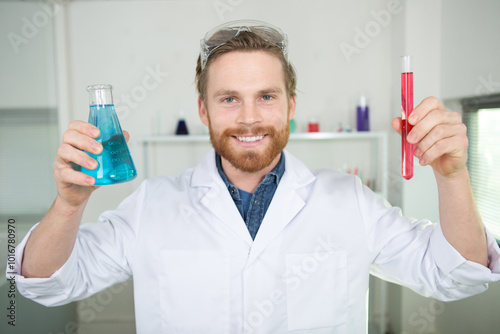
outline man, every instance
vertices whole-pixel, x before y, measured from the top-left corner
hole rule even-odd
[[[431,165],[435,172],[439,193],[441,222],[437,224],[401,217],[399,209],[391,207],[352,176],[332,171],[312,172],[284,149],[288,138],[288,123],[295,113],[295,73],[287,58],[287,37],[277,28],[258,22],[233,22],[208,33],[203,41],[196,73],[200,119],[209,127],[214,150],[210,151],[198,166],[177,178],[161,177],[146,181],[115,210],[103,213],[97,224],[79,224],[87,199],[94,190],[93,179],[72,169],[72,163],[95,169],[96,163],[82,150],[99,153],[103,148],[94,140],[99,134],[95,127],[83,122],[71,122],[58,151],[54,174],[58,188],[58,196],[48,213],[18,248],[18,288],[26,296],[45,305],[57,305],[84,298],[113,284],[134,277],[137,333],[366,333],[366,296],[370,272],[385,279],[403,284],[422,294],[445,300],[458,299],[485,291],[487,282],[500,280],[500,251],[493,238],[485,231],[474,204],[466,167],[467,137],[459,115],[448,111],[434,98],[425,99],[413,112],[409,121],[415,126],[407,139],[415,145],[415,154],[423,165]],[[401,119],[395,119],[392,125],[399,132]]]

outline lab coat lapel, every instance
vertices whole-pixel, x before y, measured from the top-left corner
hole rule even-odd
[[[192,187],[198,187],[200,192],[204,188],[210,188],[200,197],[200,203],[215,215],[223,223],[232,230],[246,243],[251,246],[253,241],[245,224],[236,206],[218,172],[215,161],[215,152],[212,148],[210,151],[195,169],[192,177],[191,184]]]
[[[315,180],[314,174],[301,162],[285,151],[285,172],[279,184],[254,241],[249,257],[248,264],[255,260],[269,244],[274,240],[302,209],[306,204],[304,199],[307,198],[307,186]]]

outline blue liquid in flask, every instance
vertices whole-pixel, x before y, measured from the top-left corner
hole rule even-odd
[[[97,155],[87,152],[86,153],[98,162],[98,168],[91,170],[81,167],[82,172],[95,178],[96,181],[94,185],[108,185],[130,181],[136,177],[137,173],[115,111],[114,105],[109,104],[105,105],[90,105],[89,122],[99,128],[101,132],[99,137],[95,140],[103,145],[103,151]]]

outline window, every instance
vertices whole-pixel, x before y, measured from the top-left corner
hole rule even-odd
[[[497,240],[500,240],[500,94],[487,96],[470,98],[461,100],[464,112],[464,121],[467,127],[469,141],[468,158],[468,165],[471,183],[477,205],[483,221],[488,230],[494,235]]]

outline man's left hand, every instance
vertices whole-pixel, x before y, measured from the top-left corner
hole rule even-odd
[[[436,97],[428,97],[421,102],[410,114],[409,121],[413,128],[408,135],[407,139],[409,143],[414,144],[414,154],[419,160],[420,166],[430,165],[436,173],[444,177],[452,178],[466,169],[468,141],[466,133],[466,128],[459,113],[448,111],[440,102]],[[401,118],[398,117],[392,120],[392,126],[397,132],[401,134],[402,122]]]

